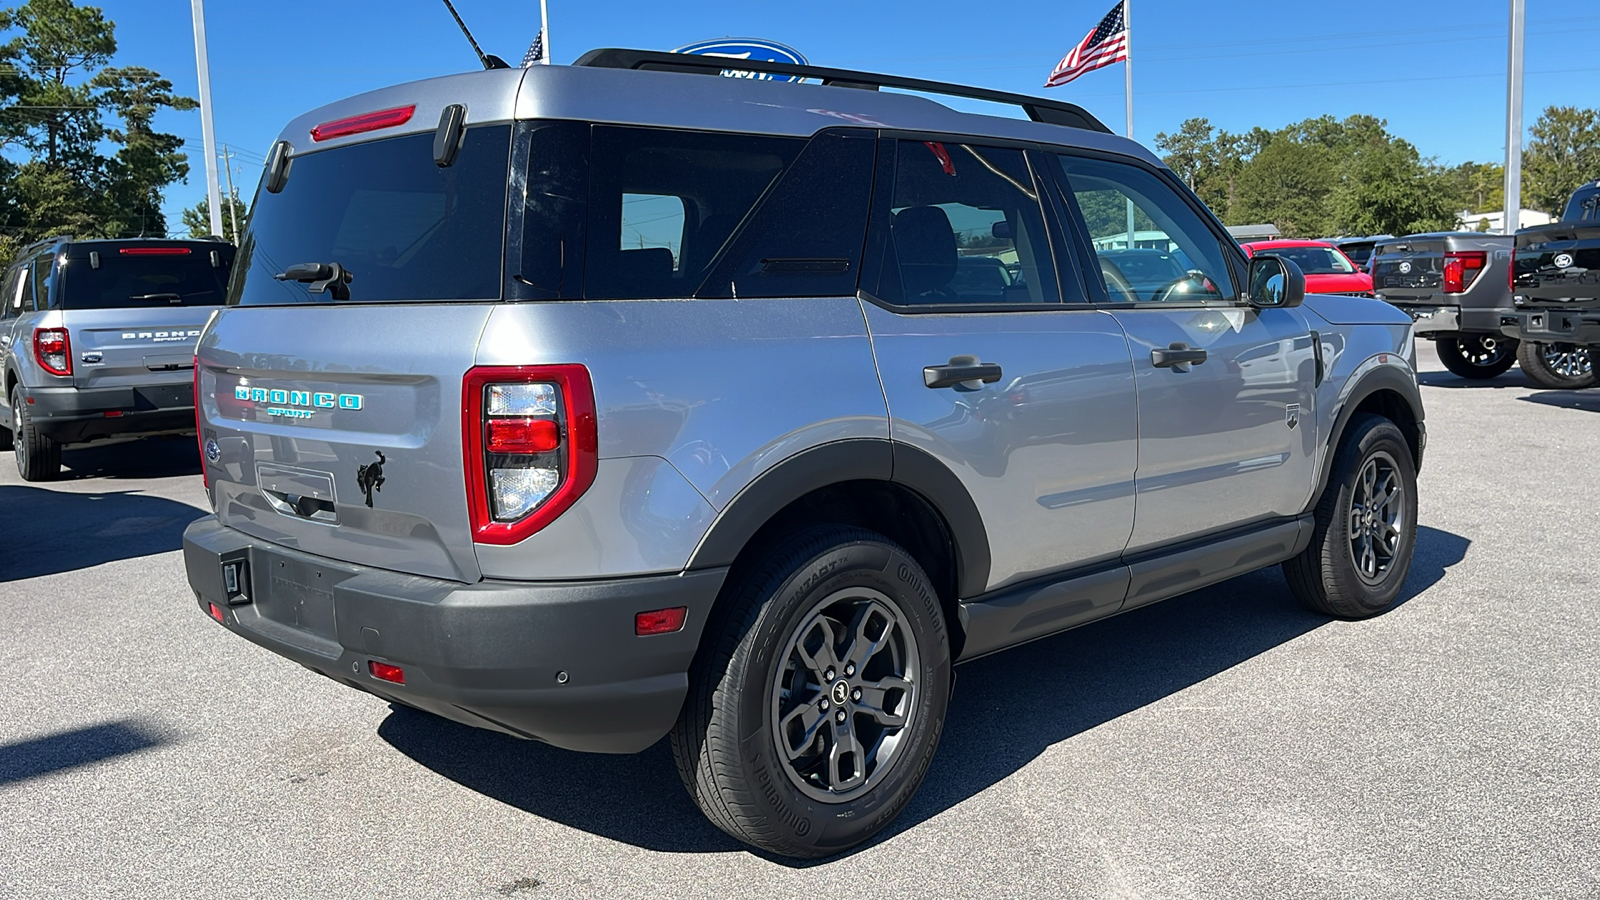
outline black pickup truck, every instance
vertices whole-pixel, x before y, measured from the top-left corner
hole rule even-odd
[[[1501,317],[1501,329],[1505,336],[1569,350],[1585,363],[1600,359],[1600,180],[1580,187],[1571,197],[1560,221],[1517,231],[1510,278],[1515,308]],[[1571,388],[1594,384],[1593,375],[1585,379],[1575,378]]]

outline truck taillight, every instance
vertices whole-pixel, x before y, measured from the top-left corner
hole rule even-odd
[[[35,328],[33,338],[35,357],[40,366],[53,375],[70,376],[72,372],[70,338],[66,328]]]
[[[202,475],[203,487],[209,490],[209,479],[208,462],[205,451],[204,440],[205,442],[202,412],[201,389],[201,372],[197,354],[194,356],[193,373],[193,395],[195,411],[196,436]]]
[[[517,367],[478,367],[467,372],[463,385],[463,432],[470,517],[476,543],[514,544],[536,532],[564,513],[593,484],[599,459],[594,391],[588,370],[579,364]]]
[[[1446,253],[1443,277],[1443,292],[1448,293],[1462,293],[1467,290],[1486,266],[1487,253],[1483,251],[1458,251]]]

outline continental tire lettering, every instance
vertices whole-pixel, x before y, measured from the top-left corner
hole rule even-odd
[[[755,776],[762,793],[773,809],[775,821],[792,829],[796,835],[803,837],[810,833],[812,826],[810,819],[793,812],[784,804],[768,769],[761,760],[758,750],[751,760],[756,764]]]
[[[901,581],[913,591],[921,602],[929,617],[929,621],[935,624],[937,633],[943,635],[943,622],[940,608],[937,600],[930,595],[923,580],[913,577],[913,571],[907,563],[902,562],[898,565],[896,573]]]

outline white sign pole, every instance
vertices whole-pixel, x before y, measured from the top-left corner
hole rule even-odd
[[[1131,0],[1123,0],[1123,9],[1125,36],[1127,57],[1124,62],[1125,78],[1126,136],[1131,140],[1134,135],[1131,50]],[[1133,202],[1129,197],[1126,207],[1126,226],[1128,237],[1127,248],[1131,249],[1135,248],[1135,212]]]
[[[1522,149],[1525,0],[1510,0],[1510,34],[1508,60],[1508,85],[1505,176],[1504,196],[1503,233],[1514,234],[1520,225]]]
[[[541,18],[541,32],[543,36],[543,51],[541,64],[549,65],[551,61],[551,44],[548,23],[547,0],[540,0]]]
[[[214,236],[223,234],[219,179],[213,120],[213,108],[209,78],[209,70],[204,21],[203,0],[191,0],[195,46],[198,72],[202,132],[206,169],[211,232]]]

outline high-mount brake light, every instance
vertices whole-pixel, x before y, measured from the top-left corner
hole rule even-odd
[[[1469,288],[1486,266],[1488,254],[1484,251],[1454,251],[1445,253],[1445,260],[1442,292],[1454,294],[1463,293]]]
[[[563,514],[593,483],[598,465],[598,441],[593,383],[586,368],[578,364],[516,367],[480,367],[469,370],[463,380],[463,438],[469,510],[475,542],[508,546],[521,541]]]
[[[67,328],[34,328],[33,341],[35,358],[41,367],[51,374],[62,376],[70,376],[72,371],[70,337]]]
[[[316,142],[398,126],[406,123],[411,119],[416,109],[415,104],[366,113],[339,119],[317,125],[310,132],[312,140]]]
[[[129,256],[185,256],[191,254],[191,249],[187,247],[128,247],[119,249],[119,254]]]

